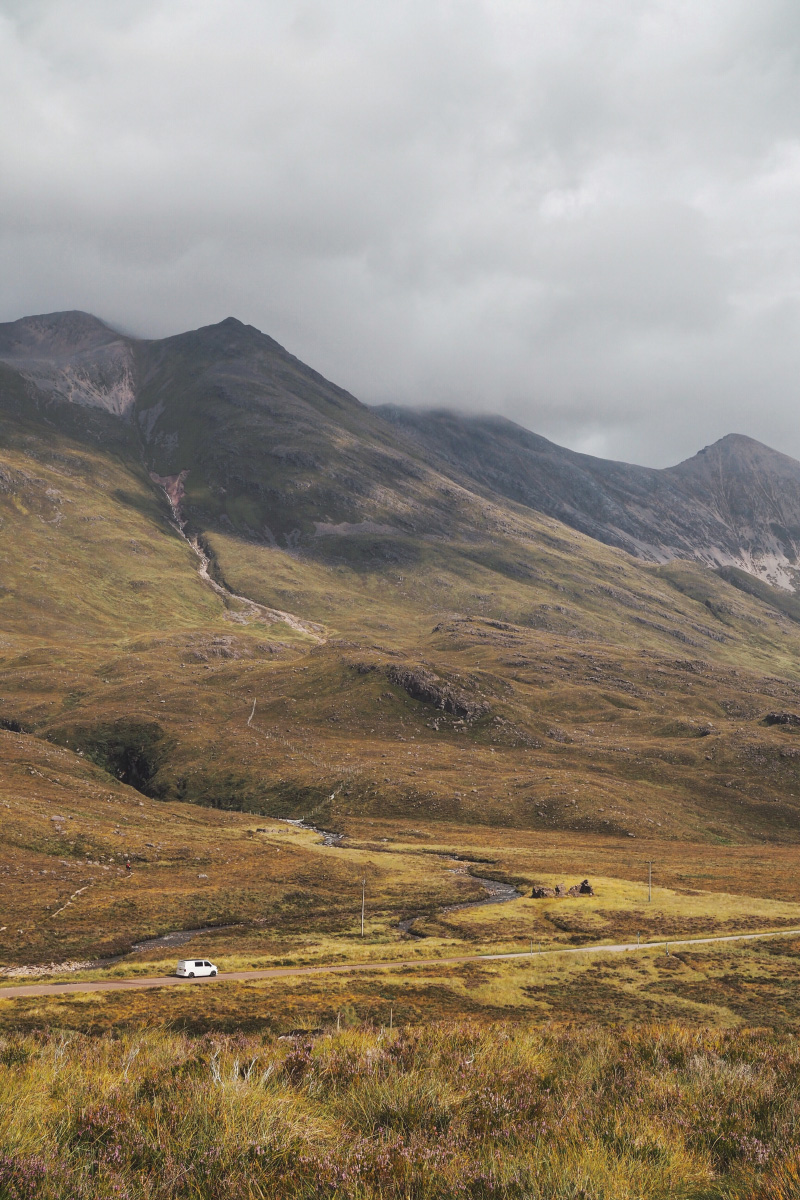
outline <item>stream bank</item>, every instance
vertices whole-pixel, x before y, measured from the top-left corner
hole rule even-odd
[[[512,901],[521,897],[522,893],[513,885],[472,873],[466,868],[485,864],[485,860],[471,859],[465,856],[443,852],[442,856],[446,861],[460,865],[448,869],[453,873],[467,876],[473,879],[483,887],[487,895],[484,900],[462,902],[440,907],[437,912],[443,915],[459,911]],[[316,833],[321,837],[323,846],[341,847],[346,835],[322,829],[301,819],[277,818],[283,823],[287,823],[297,828]],[[394,928],[413,937],[423,935],[416,935],[411,928],[416,920],[425,914],[417,914],[399,921]]]

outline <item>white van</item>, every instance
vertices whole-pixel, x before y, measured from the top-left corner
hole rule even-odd
[[[207,960],[180,960],[177,965],[176,976],[189,978],[215,976],[217,975],[217,967],[212,963]]]

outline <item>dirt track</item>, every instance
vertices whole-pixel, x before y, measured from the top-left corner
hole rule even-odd
[[[783,930],[696,938],[672,939],[667,942],[604,944],[529,952],[517,952],[403,960],[337,964],[318,966],[281,967],[223,973],[215,978],[188,980],[174,976],[150,977],[125,980],[101,980],[86,982],[71,982],[0,987],[0,1000],[28,997],[178,986],[214,985],[227,981],[243,981],[283,977],[396,969],[426,968],[480,961],[498,961],[586,953],[613,953],[713,943],[750,940],[772,937],[800,935],[800,929]]]

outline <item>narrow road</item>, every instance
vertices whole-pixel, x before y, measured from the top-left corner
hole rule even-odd
[[[299,967],[280,967],[223,973],[215,978],[188,980],[174,976],[83,982],[71,982],[0,987],[0,999],[97,992],[156,988],[180,985],[187,986],[210,985],[226,981],[240,981],[298,976],[393,969],[430,968],[442,965],[538,958],[548,956],[593,953],[612,953],[663,948],[751,940],[774,937],[800,935],[800,928],[697,938],[672,939],[643,943],[602,944],[578,947],[564,947],[542,951],[468,955],[404,960],[349,963]]]

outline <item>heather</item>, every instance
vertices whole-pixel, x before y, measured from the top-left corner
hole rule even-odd
[[[800,1048],[795,1034],[748,1030],[722,1032],[653,1025],[614,1030],[574,1026],[478,1025],[464,1022],[398,1029],[360,1026],[280,1038],[209,1035],[193,1037],[162,1030],[94,1037],[60,1032],[7,1036],[0,1041],[0,1196],[3,1200],[243,1198],[398,1200],[511,1197],[557,1200],[640,1200],[665,1197],[788,1200],[800,1191]]]

